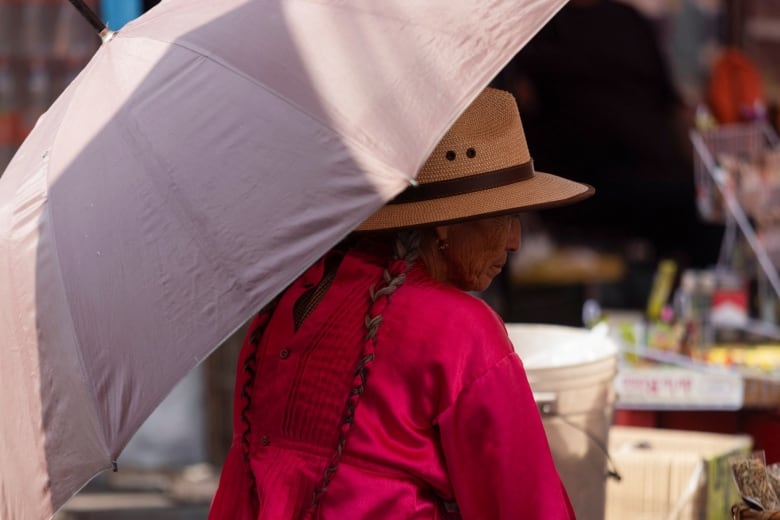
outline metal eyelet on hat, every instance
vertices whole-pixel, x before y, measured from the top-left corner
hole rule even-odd
[[[446,152],[445,156],[447,160],[451,161],[455,160],[456,156],[456,154],[454,151],[450,150]]]
[[[468,148],[466,152],[466,156],[469,158],[474,158],[476,155],[476,150],[472,147],[473,148]]]

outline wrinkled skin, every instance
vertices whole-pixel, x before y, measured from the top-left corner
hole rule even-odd
[[[465,291],[484,291],[505,266],[509,253],[517,250],[520,245],[520,218],[514,215],[487,218],[437,227],[434,230],[437,241],[423,256],[426,266],[433,277],[438,280],[447,283]],[[443,250],[438,247],[442,243],[448,244]]]

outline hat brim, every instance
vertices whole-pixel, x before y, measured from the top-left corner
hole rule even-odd
[[[511,184],[470,193],[403,204],[387,204],[357,227],[354,231],[384,231],[406,229],[448,224],[485,217],[501,215],[568,205],[588,198],[596,192],[590,185],[575,182],[555,175],[536,171],[531,179]]]

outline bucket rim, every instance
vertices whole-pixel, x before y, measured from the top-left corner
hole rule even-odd
[[[507,333],[515,351],[523,361],[526,370],[533,371],[565,370],[582,368],[603,363],[617,362],[619,351],[618,343],[607,334],[607,328],[591,329],[555,324],[505,322]],[[518,335],[523,333],[536,335],[535,341],[539,341],[539,335],[548,334],[552,335],[569,336],[571,341],[576,341],[578,335],[580,340],[597,341],[598,349],[591,349],[587,357],[577,359],[570,363],[555,362],[554,351],[546,351],[543,357],[538,351],[530,352],[523,352],[522,346],[515,341]],[[570,345],[569,341],[564,341],[561,345]]]

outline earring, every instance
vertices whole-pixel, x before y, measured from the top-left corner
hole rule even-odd
[[[445,239],[437,239],[437,249],[441,252],[443,252],[448,249],[449,245],[448,241]]]

